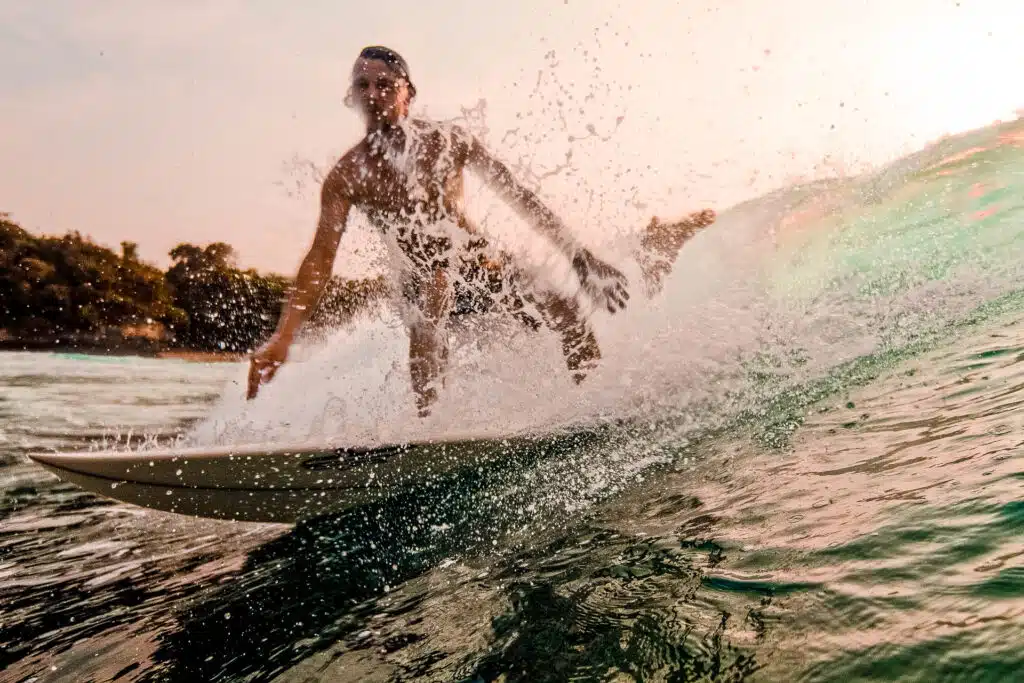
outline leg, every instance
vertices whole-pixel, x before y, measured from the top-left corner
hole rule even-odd
[[[420,305],[408,322],[409,342],[409,364],[412,387],[417,396],[417,406],[420,417],[425,417],[430,414],[430,408],[438,399],[437,382],[442,381],[448,358],[448,348],[446,334],[447,315],[451,300],[448,275],[443,268],[436,268],[431,275],[415,281],[411,286],[420,288],[417,298]]]
[[[659,293],[664,279],[671,270],[682,246],[694,236],[699,230],[712,224],[716,217],[713,210],[703,210],[692,214],[679,221],[664,223],[655,217],[650,222],[641,240],[641,251],[635,255],[642,269],[649,298]]]
[[[561,336],[563,354],[568,369],[577,384],[584,380],[588,372],[592,370],[601,356],[596,338],[580,313],[578,303],[554,294],[530,292],[522,279],[522,273],[510,265],[511,259],[504,254],[494,260],[478,256],[472,261],[464,261],[460,272],[466,286],[472,289],[479,301],[486,302],[485,308],[492,309],[495,305],[532,331],[537,332],[545,324]]]
[[[580,313],[578,303],[553,294],[548,294],[535,303],[548,326],[560,335],[562,343],[562,349],[566,364],[575,383],[580,384],[596,366],[601,354],[596,338],[586,321]]]

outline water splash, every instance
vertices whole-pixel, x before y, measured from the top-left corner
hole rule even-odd
[[[868,175],[791,188],[722,212],[716,224],[685,246],[663,292],[652,301],[639,301],[616,317],[595,313],[592,319],[605,356],[599,369],[579,388],[568,379],[554,335],[499,326],[488,335],[455,335],[452,370],[434,417],[417,421],[407,380],[405,334],[397,317],[386,310],[365,316],[319,345],[303,346],[255,402],[228,395],[192,436],[198,442],[323,440],[379,442],[465,433],[505,434],[563,428],[613,419],[688,422],[707,427],[748,406],[732,404],[757,379],[751,368],[768,357],[775,376],[794,382],[819,376],[838,364],[880,349],[904,344],[1006,291],[1019,278],[1024,247],[1021,195],[1020,121],[955,137]],[[552,286],[573,288],[564,271],[547,275]],[[623,266],[633,283],[641,278],[634,262]]]

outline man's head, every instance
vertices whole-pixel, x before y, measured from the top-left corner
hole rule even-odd
[[[369,125],[395,125],[408,114],[409,106],[416,93],[415,87],[410,80],[408,66],[404,59],[391,49],[380,46],[372,46],[362,49],[353,67],[351,85],[346,98],[346,103],[359,109]]]

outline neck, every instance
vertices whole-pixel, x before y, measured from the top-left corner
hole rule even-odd
[[[377,134],[380,135],[388,135],[395,134],[395,131],[400,131],[407,128],[408,116],[401,116],[398,121],[394,123],[385,120],[377,121],[368,121],[366,127],[367,135]]]
[[[407,138],[406,127],[406,119],[402,118],[399,122],[393,124],[389,122],[379,122],[371,124],[367,126],[366,138],[375,149],[382,150],[387,147],[402,146],[405,142]]]

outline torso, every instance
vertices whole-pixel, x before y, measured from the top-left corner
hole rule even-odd
[[[446,267],[453,244],[451,227],[472,234],[478,232],[465,215],[463,177],[469,150],[468,137],[455,126],[418,121],[406,123],[404,142],[377,145],[368,137],[351,150],[339,163],[353,206],[363,211],[371,223],[382,232],[386,241],[397,247],[416,270]]]

